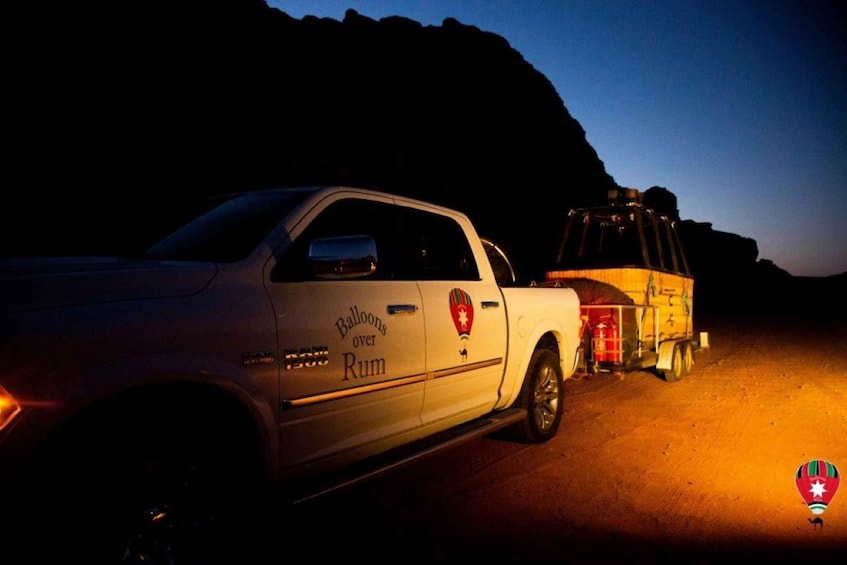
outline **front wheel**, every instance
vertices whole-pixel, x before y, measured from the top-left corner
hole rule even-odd
[[[42,544],[29,550],[44,557],[46,562],[61,558],[95,564],[152,565],[194,565],[241,550],[239,533],[254,519],[251,503],[262,476],[254,444],[236,419],[225,417],[221,403],[204,408],[198,394],[178,401],[157,403],[154,394],[136,402],[121,402],[94,412],[67,429],[42,455],[25,487],[32,492],[32,501],[22,519],[23,528],[39,532]]]
[[[524,443],[542,443],[554,438],[560,425],[564,408],[564,389],[563,376],[558,356],[550,350],[540,349],[533,353],[516,406],[526,411],[526,418],[513,426],[514,437]]]

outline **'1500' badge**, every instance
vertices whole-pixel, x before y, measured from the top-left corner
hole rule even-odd
[[[283,351],[283,360],[284,370],[290,370],[327,365],[329,363],[327,346],[314,346],[310,348],[300,348],[299,350],[287,349]]]

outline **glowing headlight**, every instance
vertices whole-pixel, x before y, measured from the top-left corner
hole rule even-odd
[[[7,426],[20,411],[20,405],[16,399],[1,386],[0,387],[0,430]]]

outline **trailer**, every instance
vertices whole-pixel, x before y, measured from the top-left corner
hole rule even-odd
[[[675,221],[644,205],[644,193],[634,188],[609,190],[607,205],[570,209],[554,267],[546,272],[542,285],[567,286],[575,290],[581,301],[581,349],[576,372],[585,374],[606,373],[618,374],[640,370],[653,371],[668,382],[679,381],[694,370],[696,354],[709,348],[708,333],[695,329],[694,310],[695,282],[688,265]]]

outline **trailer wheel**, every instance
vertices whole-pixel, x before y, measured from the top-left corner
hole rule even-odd
[[[686,376],[692,372],[694,365],[695,361],[694,356],[694,349],[692,343],[689,341],[685,341],[683,347],[682,359],[683,371]]]
[[[550,350],[538,349],[533,353],[516,406],[527,412],[526,418],[514,425],[508,430],[512,438],[525,443],[544,443],[555,436],[560,425],[564,408],[564,387],[563,376],[558,356]]]
[[[684,343],[676,343],[674,345],[671,362],[671,368],[668,370],[662,371],[662,375],[665,381],[670,382],[676,382],[682,379],[687,374],[685,366]]]

